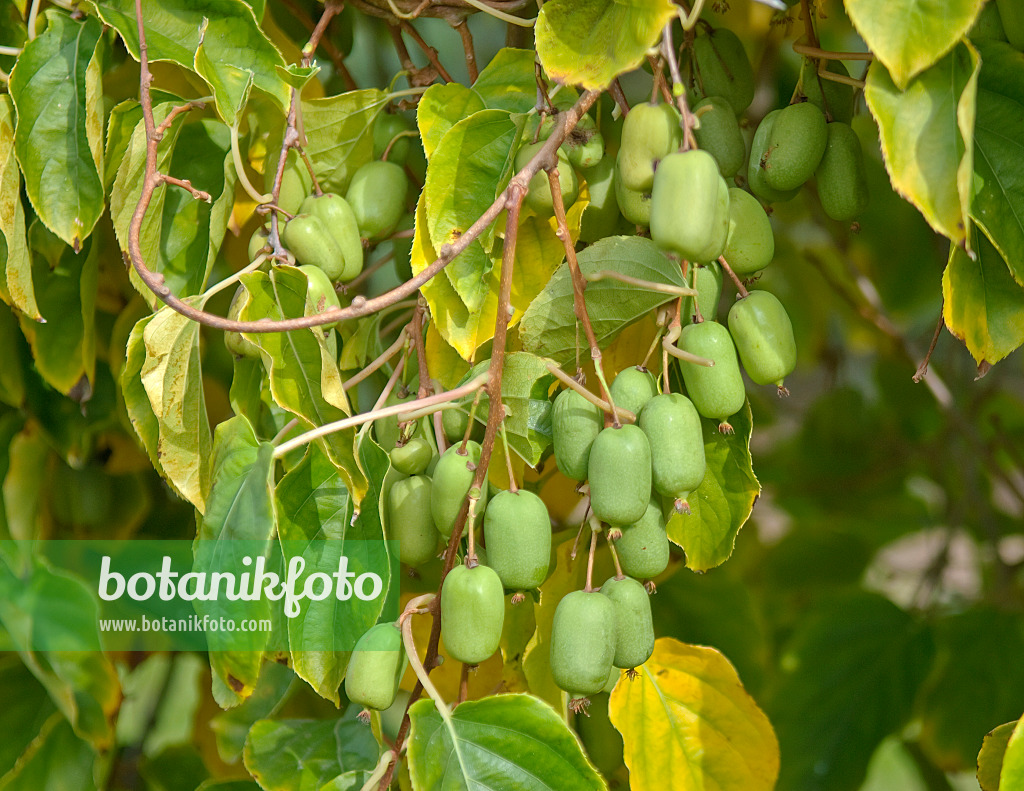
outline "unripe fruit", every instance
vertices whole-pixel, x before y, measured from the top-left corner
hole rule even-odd
[[[709,96],[696,104],[693,109],[699,120],[699,127],[693,131],[699,147],[712,155],[718,164],[721,175],[727,178],[734,176],[746,162],[746,146],[735,114],[732,108],[724,98],[716,96]]]
[[[226,348],[235,356],[256,359],[260,359],[260,349],[251,341],[247,339],[239,332],[225,331],[224,340]],[[239,320],[244,306],[247,300],[247,294],[243,285],[238,285],[229,307],[227,318],[231,320]]]
[[[594,442],[591,450],[588,467],[592,511],[599,520],[618,526],[631,524],[642,517],[647,505],[651,489],[651,462],[650,447],[645,434],[636,425],[624,425],[619,428],[610,427],[603,429]]]
[[[406,211],[406,194],[408,187],[408,179],[402,167],[391,161],[371,161],[357,170],[353,176],[345,197],[355,214],[360,234],[371,240],[381,240],[392,233]]]
[[[624,747],[622,737],[612,724],[608,715],[609,694],[604,692],[589,696],[591,703],[586,714],[577,716],[575,722],[575,729],[581,740],[588,756],[596,768],[605,776],[612,774],[623,765],[623,757]]]
[[[442,427],[447,441],[451,444],[462,442],[469,423],[469,413],[460,409],[445,409],[442,414]],[[470,432],[470,440],[477,442],[483,442],[485,427],[474,417],[473,426]]]
[[[1021,7],[1020,0],[995,0],[1006,37],[1010,44],[1019,51],[1024,51],[1024,8]]]
[[[394,482],[388,493],[388,535],[390,539],[399,541],[399,559],[403,563],[415,568],[435,558],[437,552],[438,534],[431,517],[430,507],[432,487],[432,480],[424,475],[414,475]]]
[[[804,96],[824,113],[830,115],[833,120],[850,124],[854,113],[853,86],[818,76],[818,66],[813,60],[805,59],[802,66],[801,77],[801,85]],[[828,61],[826,71],[847,77],[851,76],[841,60]]]
[[[309,196],[303,202],[300,210],[302,214],[308,214],[319,218],[341,251],[342,257],[332,262],[332,266],[324,269],[331,281],[347,282],[353,279],[363,270],[363,251],[359,229],[354,211],[345,199],[338,195],[329,193],[319,196]]]
[[[623,121],[620,147],[617,157],[618,173],[624,188],[636,192],[648,192],[652,189],[656,163],[678,149],[681,141],[681,132],[678,112],[669,104],[655,105],[644,103],[633,107]]]
[[[291,216],[297,214],[303,201],[312,189],[312,178],[307,167],[296,149],[289,149],[286,158],[277,205]],[[268,194],[272,192],[275,178],[278,160],[274,157],[267,159],[265,175],[265,189]]]
[[[747,173],[748,186],[753,193],[762,200],[767,203],[783,202],[791,199],[798,193],[798,189],[782,191],[774,188],[767,182],[764,165],[768,152],[768,144],[770,133],[781,110],[774,110],[765,116],[757,128],[752,141]]]
[[[260,253],[265,251],[269,252],[267,245],[269,231],[265,226],[260,226],[255,230],[250,238],[247,252],[249,262],[253,262]]]
[[[694,288],[698,291],[696,302],[701,316],[708,319],[714,319],[717,313],[723,286],[723,274],[720,265],[716,263],[710,263],[705,265],[692,267],[693,271],[691,276]],[[685,297],[683,303],[683,319],[688,322],[695,314],[693,297]]]
[[[454,445],[441,454],[433,474],[433,483],[431,499],[431,513],[438,531],[447,539],[451,534],[458,514],[471,487],[476,468],[480,460],[481,448],[478,443],[471,441],[467,443],[465,455],[459,453],[461,445]],[[476,510],[477,515],[483,513],[487,500],[487,488],[484,484]]]
[[[648,370],[635,367],[629,367],[618,373],[610,386],[611,394],[616,406],[627,410],[638,416],[646,403],[658,394],[658,387],[657,380]]]
[[[513,590],[537,589],[548,576],[551,546],[551,524],[546,506],[537,495],[525,490],[514,491],[500,491],[489,503],[485,512],[483,526],[490,567],[497,573],[504,587]]]
[[[767,266],[774,256],[774,235],[767,215],[759,201],[744,190],[737,188],[730,188],[730,207],[729,234],[724,255],[727,262],[737,275],[752,275]]]
[[[597,129],[596,122],[590,115],[584,114],[570,133],[563,144],[564,149],[570,163],[577,169],[584,169],[594,167],[603,159],[605,142],[603,137]],[[557,117],[548,116],[541,127],[540,140],[546,140],[554,130],[560,121]]]
[[[651,579],[661,574],[667,568],[670,557],[670,548],[666,530],[666,525],[660,504],[655,497],[649,501],[643,516],[632,524],[623,528],[621,537],[614,543],[623,572],[636,579]]]
[[[753,290],[747,297],[737,300],[729,311],[728,321],[729,329],[746,372],[754,382],[761,385],[774,384],[782,388],[784,378],[792,372],[796,363],[796,346],[791,322],[783,305],[772,293],[762,290]]]
[[[397,417],[393,416],[381,417],[374,422],[374,426],[378,443],[385,451],[389,451],[396,446],[400,436]],[[385,406],[392,406],[415,399],[417,394],[410,392],[403,396],[399,396],[397,390],[391,392],[385,401]]]
[[[648,403],[640,415],[639,426],[647,437],[651,448],[653,488],[660,494],[682,502],[677,506],[681,511],[686,506],[685,502],[690,493],[700,486],[706,471],[706,462],[700,416],[690,400],[681,394],[673,393],[656,396]]]
[[[765,179],[772,188],[781,191],[798,188],[810,178],[819,164],[824,153],[827,140],[827,131],[825,118],[820,109],[808,102],[788,106],[780,110],[768,136],[768,150],[764,163]]]
[[[542,217],[554,216],[554,206],[547,172],[541,169],[531,179],[525,201],[527,205]],[[557,153],[557,166],[559,182],[563,204],[566,210],[575,203],[578,196],[578,182],[575,172],[563,148],[558,148]],[[526,145],[519,149],[515,159],[515,167],[517,171],[525,167],[545,144],[543,141]]]
[[[601,238],[612,235],[620,219],[620,212],[615,195],[614,181],[615,175],[615,163],[613,158],[605,157],[600,162],[583,173],[586,180],[589,194],[589,202],[584,211],[581,223],[580,239],[591,244]]]
[[[354,648],[346,671],[345,692],[351,702],[375,710],[386,710],[394,701],[406,663],[406,659],[400,630],[393,623],[382,623],[372,627],[360,637]]]
[[[651,209],[651,192],[642,192],[631,190],[624,186],[617,164],[614,182],[614,189],[616,202],[622,216],[631,224],[646,227],[650,225]]]
[[[825,214],[832,219],[845,222],[853,219],[866,209],[869,198],[863,155],[859,139],[851,127],[842,123],[836,122],[828,125],[826,150],[815,173],[820,202]]]
[[[413,276],[411,268],[411,253],[414,239],[412,235],[403,237],[397,237],[392,240],[395,271],[400,281],[404,282],[410,280]],[[415,228],[414,214],[408,213],[399,222],[396,231],[406,230],[411,231]]]
[[[558,602],[552,624],[550,658],[552,675],[557,686],[576,699],[599,693],[604,689],[614,659],[616,643],[616,617],[615,606],[609,598],[596,591],[590,592],[580,590],[569,593]]]
[[[687,261],[703,263],[716,260],[724,250],[728,234],[729,220],[729,198],[728,187],[720,175],[714,158],[705,151],[693,150],[668,156],[660,164],[654,179],[651,216],[651,237],[662,248],[674,252]]]
[[[565,389],[559,393],[554,402],[552,414],[552,434],[554,455],[558,469],[569,478],[579,481],[586,480],[588,472],[588,464],[592,445],[603,427],[603,414],[600,408],[572,389]]]
[[[340,309],[340,301],[336,292],[327,275],[318,266],[304,265],[298,268],[307,276],[306,314],[320,314],[332,309]],[[322,325],[321,329],[326,331],[334,327],[338,322]]]
[[[453,568],[444,579],[441,594],[441,637],[450,656],[463,663],[474,665],[484,661],[494,654],[500,644],[505,608],[503,586],[497,574],[489,567],[481,565],[471,568],[463,565]]]
[[[742,113],[751,103],[754,95],[755,81],[752,67],[740,40],[730,29],[718,28],[708,33],[698,33],[693,42],[693,54],[699,85],[704,96],[720,96],[726,99],[737,114]]]
[[[628,577],[612,577],[606,581],[599,591],[614,603],[616,611],[616,641],[613,665],[618,668],[627,669],[638,667],[648,660],[653,653],[655,640],[649,595],[643,585],[635,579]]]
[[[411,142],[410,136],[396,137],[401,133],[415,130],[413,125],[405,116],[394,113],[383,112],[375,119],[373,131],[373,159],[381,159],[390,144],[390,149],[387,160],[400,165],[405,164],[409,154]]]
[[[984,39],[1006,41],[1007,38],[996,2],[990,0],[983,5],[975,23],[969,33],[969,38],[973,41]]]
[[[400,472],[409,475],[418,475],[424,472],[429,464],[434,452],[430,442],[421,437],[413,437],[406,443],[391,450],[389,454],[392,466]]]
[[[284,244],[294,255],[299,264],[316,266],[323,270],[336,271],[343,260],[343,254],[324,224],[319,218],[311,215],[298,214],[287,222],[281,235]]]
[[[732,431],[726,419],[741,409],[745,401],[745,390],[735,347],[728,331],[723,325],[713,321],[705,321],[698,324],[692,324],[683,328],[678,343],[679,348],[692,354],[714,361],[714,366],[708,367],[680,360],[680,368],[689,398],[701,416],[721,421],[720,431]]]

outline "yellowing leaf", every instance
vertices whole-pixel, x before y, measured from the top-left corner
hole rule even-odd
[[[639,669],[640,675],[635,680],[621,679],[610,697],[610,719],[623,736],[626,764],[630,772],[630,787],[635,791],[679,791],[694,789],[713,791],[769,791],[774,788],[780,764],[778,743],[770,722],[743,687],[736,672],[726,658],[715,649],[684,644],[668,637],[656,641],[654,655]]]
[[[662,29],[675,13],[675,6],[667,0],[548,0],[539,14],[536,29],[536,48],[542,65],[549,76],[567,85],[581,85],[588,89],[604,88],[617,76],[638,66],[649,49],[658,42]]]
[[[982,791],[998,791],[1000,784],[1000,777],[1007,745],[1019,721],[1013,721],[1002,724],[985,735],[982,746],[977,758],[977,778]]]

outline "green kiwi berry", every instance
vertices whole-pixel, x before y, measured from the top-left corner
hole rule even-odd
[[[614,603],[616,611],[616,644],[613,665],[618,668],[627,669],[638,667],[648,660],[653,653],[655,640],[649,595],[643,585],[635,579],[628,577],[612,577],[606,581],[599,591]]]
[[[360,637],[354,648],[346,670],[345,683],[345,692],[351,702],[375,710],[386,710],[394,702],[407,661],[402,641],[401,632],[394,623],[382,623],[372,627]]]
[[[411,141],[409,136],[398,136],[405,132],[415,131],[415,126],[405,116],[396,113],[382,112],[377,117],[374,123],[373,134],[373,159],[381,159],[390,145],[387,160],[400,165],[404,165],[410,153]]]
[[[550,664],[553,678],[557,686],[570,694],[571,699],[577,700],[602,692],[606,684],[615,654],[616,644],[616,611],[612,601],[598,591],[572,591],[560,600],[556,608],[552,626],[550,648]]]
[[[852,119],[854,112],[853,86],[818,76],[818,64],[812,59],[804,59],[801,72],[801,89],[808,101],[816,106],[831,119],[849,124]],[[827,72],[847,77],[851,76],[841,60],[828,61]]]
[[[726,178],[734,176],[746,161],[746,146],[734,110],[724,98],[716,96],[709,96],[696,104],[693,109],[699,120],[699,127],[693,131],[699,147],[712,155],[718,164],[721,175]]]
[[[431,561],[437,555],[438,534],[432,519],[430,509],[432,486],[432,480],[425,475],[418,474],[393,482],[388,493],[388,538],[399,541],[399,558],[402,563],[415,567]]]
[[[604,426],[603,413],[600,408],[572,389],[565,389],[559,393],[554,402],[552,413],[552,434],[554,455],[558,469],[569,478],[579,481],[586,480],[591,447]]]
[[[590,243],[613,234],[621,218],[619,207],[615,195],[615,163],[613,158],[605,157],[595,165],[583,171],[589,194],[589,202],[584,211],[581,223],[580,240]]]
[[[651,462],[650,447],[646,436],[638,426],[626,424],[618,428],[610,427],[603,429],[593,442],[588,463],[588,478],[590,486],[591,506],[594,515],[600,520],[616,526],[628,525],[640,519],[646,509],[651,489]]]
[[[294,255],[299,264],[315,266],[325,271],[337,271],[340,263],[344,261],[342,252],[322,221],[316,216],[304,214],[297,214],[285,224],[282,234],[282,242]]]
[[[738,188],[730,188],[730,209],[729,234],[724,254],[725,259],[737,275],[751,275],[766,267],[774,256],[774,235],[767,215],[759,201],[747,192]]]
[[[666,524],[660,503],[657,498],[650,498],[642,518],[627,526],[623,527],[621,537],[614,543],[623,572],[636,579],[651,579],[663,573],[667,567],[670,557],[670,548],[666,530]]]
[[[343,255],[334,262],[332,267],[323,269],[333,282],[347,282],[353,280],[363,269],[363,250],[358,226],[355,214],[348,202],[339,195],[327,193],[319,196],[309,196],[302,203],[300,213],[318,217],[334,240]]]
[[[774,384],[783,389],[783,379],[792,372],[796,363],[796,345],[791,322],[783,305],[772,293],[762,290],[753,290],[744,298],[737,300],[729,311],[728,321],[729,329],[746,372],[755,383],[763,385]]]
[[[776,109],[766,115],[756,129],[751,146],[747,172],[747,180],[750,190],[759,198],[767,204],[787,201],[793,198],[798,193],[799,189],[779,190],[771,186],[766,179],[765,166],[769,150],[769,135],[782,109]]]
[[[499,576],[505,588],[512,590],[537,589],[548,576],[551,547],[551,524],[546,506],[536,494],[525,490],[499,492],[488,503],[483,524],[489,564]]]
[[[461,453],[461,444],[451,446],[440,457],[433,473],[433,485],[431,499],[431,512],[438,531],[446,538],[450,536],[463,503],[471,487],[476,468],[480,461],[481,447],[478,443],[471,441],[466,444],[466,451]],[[487,501],[487,488],[485,484],[482,490],[476,513],[482,514]]]
[[[631,190],[625,186],[620,175],[619,166],[616,164],[616,173],[614,179],[614,192],[617,205],[623,218],[633,225],[645,227],[649,226],[651,215],[651,191],[643,192]]]
[[[422,474],[429,464],[434,454],[434,449],[428,440],[422,437],[413,437],[403,445],[397,446],[389,452],[391,463],[398,471],[408,475],[415,475]]]
[[[696,307],[700,312],[701,316],[713,320],[717,314],[723,286],[723,271],[718,263],[710,263],[705,265],[692,267],[691,280],[698,293],[696,300]],[[683,317],[687,322],[695,315],[694,298],[685,296],[683,303]]]
[[[554,215],[554,207],[548,174],[543,170],[539,170],[531,179],[525,199],[526,204],[540,216],[549,217]],[[557,168],[563,206],[566,210],[575,203],[578,196],[578,182],[575,171],[564,149],[560,147],[557,151]],[[519,149],[515,159],[515,167],[517,171],[525,167],[529,162],[545,145],[544,140],[539,142],[525,145]]]
[[[297,214],[303,201],[312,189],[312,178],[307,167],[296,149],[288,149],[277,203],[279,207],[290,215]],[[275,179],[278,159],[267,159],[267,168],[265,174],[265,189],[268,194],[272,192]]]
[[[627,410],[638,416],[646,403],[658,394],[658,384],[656,378],[646,368],[628,367],[617,374],[610,387],[611,394],[616,406]]]
[[[660,494],[680,502],[676,507],[681,511],[689,507],[686,501],[692,491],[700,486],[706,471],[706,461],[700,416],[690,400],[681,394],[673,393],[657,396],[649,401],[641,413],[638,425],[647,437],[651,448],[653,488]]]
[[[345,197],[355,214],[360,234],[371,240],[379,240],[388,236],[395,230],[406,211],[406,194],[408,187],[408,178],[401,166],[394,162],[376,160],[363,165],[354,173]]]
[[[728,234],[729,220],[729,194],[727,185],[720,175],[716,161],[709,153],[698,149],[667,156],[660,164],[654,179],[651,206],[651,237],[661,248],[674,252],[684,260],[703,263],[717,260],[724,250]]]
[[[693,42],[692,49],[697,85],[703,96],[719,96],[724,98],[736,113],[741,113],[751,104],[754,95],[755,81],[752,67],[741,42],[734,32],[726,28],[716,28],[706,33],[698,26],[698,33]]]
[[[779,111],[768,135],[767,150],[763,165],[765,180],[775,190],[782,191],[799,188],[811,177],[821,161],[827,142],[827,126],[825,118],[820,109],[809,101],[787,106]]]
[[[462,565],[452,569],[444,579],[441,594],[441,638],[449,654],[458,661],[472,665],[485,661],[497,651],[501,637],[505,611],[504,590],[500,579],[494,570],[487,566],[479,565],[472,568]]]
[[[837,121],[828,125],[826,150],[815,172],[815,180],[822,208],[827,216],[834,220],[848,222],[866,210],[869,199],[868,188],[863,155],[859,138],[849,125]]]
[[[680,116],[670,104],[655,105],[643,103],[633,107],[623,121],[620,147],[617,157],[618,175],[623,188],[634,192],[649,193],[653,186],[655,170],[658,162],[677,150],[681,141]]]
[[[714,362],[713,366],[709,367],[684,360],[680,360],[680,368],[689,398],[702,417],[720,420],[720,430],[727,432],[732,431],[727,419],[742,408],[745,402],[745,390],[735,347],[728,330],[722,325],[713,320],[684,326],[677,344],[683,350]]]

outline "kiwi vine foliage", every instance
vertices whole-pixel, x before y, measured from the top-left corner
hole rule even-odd
[[[0,539],[209,537],[371,539],[385,536],[396,422],[349,426],[271,460],[271,444],[372,409],[401,359],[394,402],[429,395],[421,367],[447,391],[501,367],[495,388],[462,397],[443,423],[495,429],[500,391],[512,476],[544,501],[553,523],[551,574],[523,604],[506,603],[499,650],[466,677],[442,644],[430,678],[452,715],[427,695],[404,710],[417,678],[406,670],[395,706],[364,723],[344,692],[348,652],[277,655],[45,653],[26,648],[40,592],[75,613],[93,612],[93,593],[37,550],[0,552],[0,789],[363,789],[391,777],[400,788],[721,789],[1014,789],[1024,782],[1024,535],[1024,58],[1024,10],[1010,0],[804,0],[778,12],[753,0],[706,4],[694,43],[670,0],[547,0],[542,9],[514,0],[489,4],[523,26],[467,5],[277,0],[142,3],[152,80],[149,107],[140,105],[140,45],[134,1],[0,3]],[[840,53],[855,84],[848,122],[864,157],[863,183],[844,195],[808,187],[771,207],[774,259],[748,287],[773,293],[787,307],[798,359],[786,400],[751,382],[728,435],[702,420],[707,473],[686,514],[667,520],[673,555],[650,600],[657,643],[637,676],[593,697],[590,719],[571,714],[549,666],[556,604],[587,582],[587,542],[574,554],[580,498],[551,456],[555,363],[600,396],[566,250],[585,279],[588,316],[608,379],[643,360],[658,330],[655,317],[689,284],[677,264],[632,225],[594,231],[597,177],[580,177],[559,157],[565,218],[557,220],[543,169],[525,184],[512,178],[531,157],[515,155],[537,128],[538,75],[560,115],[600,91],[583,124],[595,124],[612,152],[622,131],[618,100],[640,107],[653,94],[671,97],[674,66],[690,84],[690,49],[708,46],[707,24],[732,33],[754,68],[742,121],[743,164],[761,119],[798,96],[830,102],[838,89],[798,54]],[[222,331],[170,310],[125,262],[147,169],[146,109],[162,129],[153,164],[171,179],[156,183],[136,238],[143,261],[186,306],[244,321],[303,317],[308,283],[291,267],[243,274],[245,300],[231,306],[235,287],[215,288],[252,261],[249,238],[268,219],[251,193],[273,192],[278,160],[291,120],[323,191],[345,195],[362,167],[388,153],[403,164],[407,214],[365,246],[363,270],[338,305],[347,311],[410,280],[459,244],[461,252],[408,299],[322,329],[240,335],[229,352]],[[435,558],[389,581],[397,605],[439,590],[443,562]],[[437,647],[437,607],[406,624],[421,657]],[[394,345],[409,324],[411,341],[353,388],[345,384]],[[510,485],[500,436],[483,487]],[[707,316],[725,322],[737,290],[727,277]],[[603,538],[592,573],[595,588],[616,572]],[[244,485],[254,492],[248,519],[230,508]],[[753,173],[740,163],[727,186],[742,190]],[[86,616],[67,626],[85,640],[97,627]],[[495,206],[496,220],[466,239],[468,228]],[[669,290],[603,278],[607,269]],[[713,109],[696,141],[710,151]],[[408,747],[397,762],[388,755],[397,738]],[[447,565],[467,551],[454,541]],[[675,362],[668,383],[684,385]]]

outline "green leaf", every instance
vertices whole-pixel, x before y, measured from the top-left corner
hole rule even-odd
[[[269,716],[287,701],[292,691],[299,687],[291,668],[276,662],[266,664],[259,677],[255,690],[241,705],[226,711],[213,715],[210,720],[210,728],[216,739],[217,753],[224,762],[237,764],[241,758],[249,731],[254,723]]]
[[[562,366],[575,358],[578,338],[582,338],[582,329],[577,333],[572,286],[568,265],[563,264],[527,310],[521,322],[520,331],[525,349],[554,360]],[[649,238],[631,237],[607,237],[583,250],[578,257],[580,269],[585,276],[604,270],[614,270],[631,277],[681,287],[685,286],[679,265],[666,257]],[[586,305],[597,340],[602,348],[607,347],[625,327],[673,298],[668,295],[608,279],[589,283],[585,293]]]
[[[528,791],[557,788],[561,791],[581,789],[606,789],[603,780],[583,754],[579,743],[560,717],[547,705],[528,694],[507,694],[461,703],[451,714],[454,738],[431,700],[420,700],[410,709],[411,727],[408,751],[410,773],[414,787],[423,791],[487,788],[496,791]]]
[[[1005,262],[986,237],[978,235],[975,261],[958,247],[951,247],[949,262],[943,275],[943,316],[948,329],[964,342],[977,363],[995,364],[1024,343],[1024,289],[1014,281]]]
[[[1003,763],[1000,775],[1000,788],[1004,791],[1012,791],[1019,788],[1024,787],[1024,727],[1022,718],[1017,724],[1009,740],[1003,759]]]
[[[369,727],[357,719],[358,707],[350,706],[343,717],[331,720],[261,720],[255,723],[249,733],[244,750],[245,767],[266,791],[303,791],[319,789],[342,774],[351,773],[359,776],[359,783],[364,782],[378,760],[379,748]]]
[[[38,319],[39,315],[34,293],[31,271],[31,257],[26,240],[26,224],[23,206],[20,198],[21,178],[19,166],[14,154],[15,126],[14,108],[8,96],[0,96],[0,239],[3,245],[0,272],[0,299],[16,307],[30,318]]]
[[[170,479],[161,462],[158,450],[159,436],[159,423],[141,379],[142,369],[146,362],[145,330],[154,318],[155,314],[143,317],[135,324],[129,336],[125,359],[119,379],[122,397],[132,426],[140,439],[154,469],[169,482],[173,490],[185,499],[181,492]]]
[[[98,52],[102,27],[96,19],[89,17],[79,23],[60,11],[50,10],[46,12],[47,29],[27,44],[11,74],[9,87],[18,117],[15,136],[15,149],[24,174],[27,194],[38,216],[56,235],[78,251],[105,209],[102,179],[103,114]]]
[[[305,150],[312,160],[323,190],[344,194],[354,172],[373,158],[373,122],[388,102],[386,93],[375,88],[348,92],[335,96],[303,102],[302,107],[308,145]],[[276,150],[270,141],[268,150]]]
[[[91,392],[91,384],[95,379],[95,309],[100,241],[94,236],[89,242],[87,250],[76,254],[72,248],[62,245],[60,257],[55,268],[41,255],[34,256],[32,271],[35,296],[43,322],[33,322],[27,317],[22,317],[22,329],[32,348],[35,368],[46,382],[65,395],[75,390],[79,401]]]
[[[502,379],[502,402],[509,411],[504,423],[510,448],[532,466],[536,466],[545,450],[551,442],[551,427],[550,416],[552,405],[548,395],[554,376],[547,370],[545,360],[525,352],[516,352],[506,355]],[[476,419],[485,426],[489,407],[489,398],[484,393],[476,412]],[[484,360],[479,363],[463,378],[468,381],[487,370],[491,360]],[[468,414],[470,410],[467,406],[461,409]]]
[[[151,457],[158,456],[162,474],[168,479],[179,494],[203,513],[209,485],[209,467],[204,461],[210,459],[211,431],[206,409],[201,367],[199,324],[166,307],[145,323],[142,333],[146,354],[139,373],[157,427],[155,447],[150,447],[152,427],[143,410],[135,410],[144,425],[145,433],[139,432]],[[122,377],[122,388],[134,364],[130,338],[129,354]]]
[[[0,787],[5,791],[56,791],[73,788],[77,791],[96,791],[97,787],[94,780],[94,766],[97,756],[89,744],[78,737],[69,724],[60,714],[53,714],[30,744],[16,767],[0,778]]]
[[[636,791],[653,791],[660,788],[721,789],[725,791],[772,791],[779,772],[779,746],[770,722],[745,689],[731,664],[714,648],[686,645],[668,637],[657,640],[653,654],[641,668],[637,679],[621,678],[612,693],[609,706],[610,720],[623,737],[625,761],[630,771],[630,786]]]
[[[881,596],[859,592],[826,600],[801,619],[781,659],[781,676],[768,702],[767,712],[778,733],[783,759],[778,791],[818,791],[852,791],[859,787],[874,749],[885,737],[902,727],[910,717],[913,701],[931,665],[934,649],[931,634],[908,614]]]
[[[702,420],[707,471],[701,485],[689,496],[691,515],[673,513],[667,524],[669,539],[684,549],[688,568],[697,571],[705,571],[721,564],[731,556],[739,530],[749,517],[761,487],[753,471],[749,447],[752,430],[752,418],[749,403],[731,419],[735,434],[721,434],[715,421]]]
[[[236,416],[218,425],[212,455],[212,480],[205,511],[198,523],[193,570],[199,572],[243,567],[242,557],[254,554],[254,545],[269,543],[276,526],[273,492],[274,459],[272,444],[257,440],[251,426],[244,417]],[[208,633],[214,697],[224,709],[237,705],[253,693],[263,662],[262,650],[268,641],[268,632],[248,632],[248,650],[217,651],[218,632]],[[267,619],[271,617],[270,601],[264,598],[243,602],[195,601],[198,615],[209,614],[213,619],[229,613],[231,618]],[[242,640],[237,633],[231,633],[231,646],[238,646]]]
[[[459,239],[491,204],[507,182],[512,166],[515,145],[521,133],[521,122],[514,121],[506,111],[485,109],[457,123],[442,138],[429,162],[423,194],[431,244],[438,249]],[[487,277],[492,267],[487,248],[489,232],[485,231],[445,268],[447,278],[470,313],[479,311],[490,289]]]
[[[245,334],[261,348],[265,368],[269,371],[271,391],[275,402],[295,415],[306,429],[343,419],[351,413],[334,356],[328,348],[321,327],[284,333]],[[304,273],[293,267],[276,267],[270,275],[257,271],[244,276],[242,281],[250,297],[242,313],[242,320],[294,318],[305,314],[307,283]],[[342,475],[347,489],[358,503],[366,491],[366,482],[355,461],[354,428],[330,434],[318,440]]]
[[[984,231],[1006,262],[1016,281],[1024,286],[1024,174],[1019,166],[1024,159],[1024,61],[1018,52],[1005,42],[982,40],[977,43],[982,62],[978,85],[974,167],[974,194],[970,215]]]
[[[1024,633],[1018,618],[989,609],[974,609],[936,622],[937,660],[932,674],[925,686],[919,702],[922,723],[921,742],[932,762],[945,771],[963,771],[973,766],[980,747],[981,735],[995,722],[1005,721],[1019,715],[1024,692],[1024,673],[1018,660],[1024,653]]]
[[[667,0],[551,0],[541,9],[536,26],[536,49],[542,66],[550,77],[566,85],[580,85],[588,89],[603,89],[618,75],[632,70],[641,64],[648,50],[658,42],[663,28],[675,15],[675,6]]]
[[[535,51],[526,49],[504,48],[497,52],[495,56],[481,72],[473,86],[473,92],[481,99],[487,108],[505,110],[515,113],[526,113],[533,109],[537,100],[537,86],[535,72]]]
[[[194,60],[194,69],[207,83],[212,89],[218,114],[229,127],[238,127],[240,118],[240,114],[248,101],[249,95],[254,82],[254,74],[252,70],[239,68],[226,64],[218,63],[210,58],[205,41],[196,48]]]
[[[285,65],[283,57],[260,28],[252,9],[240,0],[213,0],[203,3],[196,3],[189,0],[162,0],[144,3],[143,16],[150,61],[170,61],[190,70],[195,70],[197,49],[203,43],[210,64],[220,73],[217,83],[231,82],[238,70],[252,72],[255,86],[268,93],[283,110],[288,107],[290,88],[277,72],[276,67]],[[95,0],[88,3],[105,23],[116,29],[132,57],[139,60],[138,31],[133,0]]]
[[[904,89],[912,78],[931,66],[950,51],[971,28],[985,0],[845,0],[846,12],[871,51],[886,68],[899,88]]]
[[[38,735],[55,709],[44,688],[32,675],[16,654],[10,653],[0,659],[0,697],[7,702],[5,713],[6,736],[0,747],[0,778],[7,774],[15,765],[22,753]]]
[[[998,791],[1000,784],[1000,777],[1007,745],[1018,723],[1018,719],[1002,724],[985,735],[977,759],[977,777],[982,791]]]
[[[963,43],[926,71],[911,80],[902,91],[879,61],[873,62],[868,71],[864,98],[879,127],[885,164],[894,189],[917,207],[933,229],[960,245],[966,245],[973,168],[976,91],[980,64],[977,52],[969,43]]]
[[[486,108],[483,99],[473,90],[454,82],[443,84],[434,84],[427,88],[417,106],[417,122],[426,156],[429,160],[446,133],[458,122]],[[486,67],[481,76],[487,71]]]

